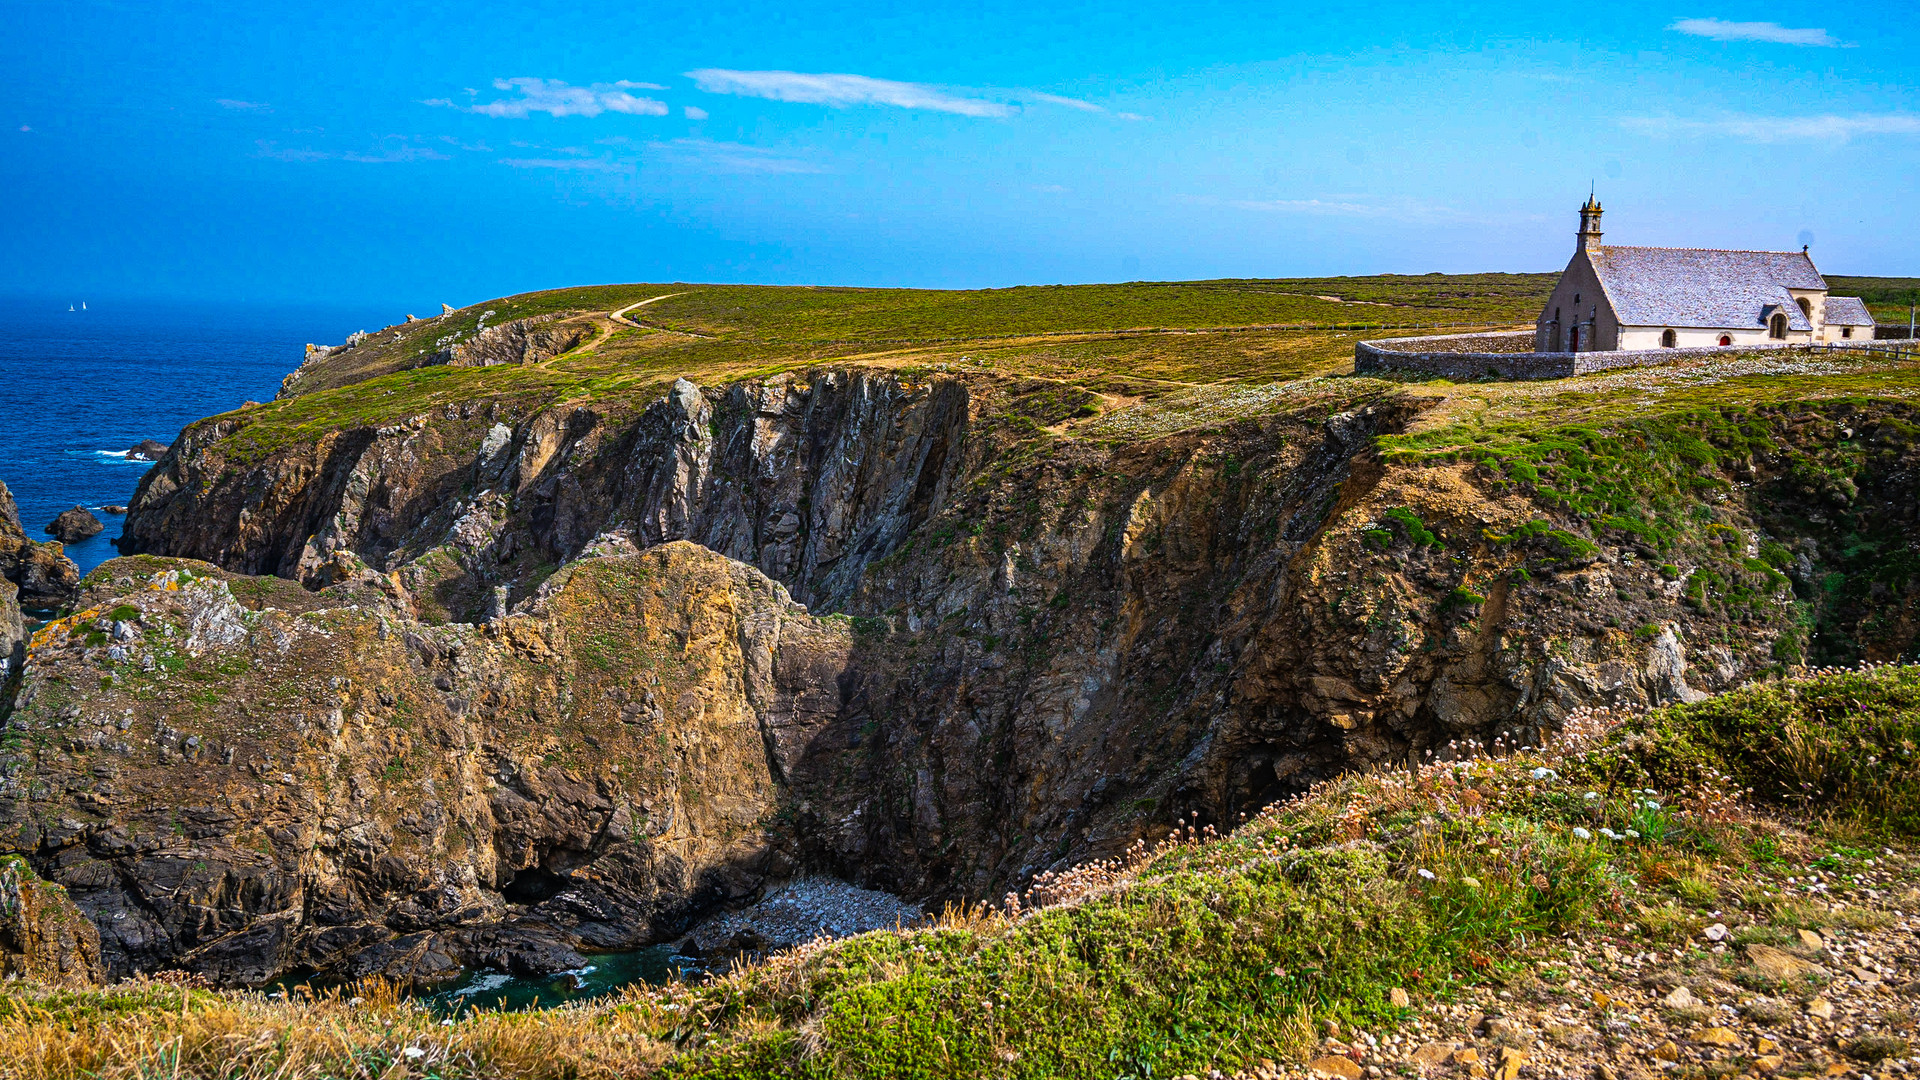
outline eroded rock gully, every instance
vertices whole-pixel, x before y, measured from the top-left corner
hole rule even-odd
[[[1374,453],[1375,437],[1406,425],[1419,406],[1375,392],[1342,403],[1141,441],[1043,437],[1059,388],[978,377],[915,382],[851,369],[704,390],[686,382],[635,413],[577,407],[522,415],[484,401],[241,460],[231,419],[189,430],[142,484],[125,548],[205,559],[225,569],[148,556],[113,562],[29,661],[5,744],[6,847],[26,853],[96,921],[110,971],[184,967],[241,983],[289,970],[436,976],[463,962],[539,971],[574,962],[575,952],[671,938],[697,913],[802,873],[823,872],[921,900],[991,897],[1042,869],[1111,853],[1187,814],[1218,823],[1346,768],[1404,762],[1466,738],[1531,741],[1578,705],[1670,703],[1748,679],[1795,630],[1786,591],[1736,617],[1687,601],[1671,572],[1623,545],[1560,543],[1517,527],[1558,516],[1470,465],[1390,466]],[[1382,525],[1412,507],[1430,539]],[[1912,490],[1888,503],[1911,518]]]

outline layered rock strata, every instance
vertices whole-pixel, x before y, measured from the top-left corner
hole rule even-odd
[[[1868,537],[1910,536],[1915,523],[1913,418],[1820,404],[1753,420],[1779,433],[1775,450],[1721,463],[1700,489],[1749,492],[1708,506],[1702,536],[1661,553],[1473,462],[1393,464],[1376,449],[1431,405],[1365,381],[1263,416],[1143,439],[1048,433],[1086,400],[1056,383],[844,369],[704,388],[683,380],[641,408],[567,406],[519,412],[509,400],[478,400],[249,456],[246,413],[192,426],[141,485],[124,546],[217,562],[222,572],[133,558],[108,565],[76,618],[51,632],[29,660],[6,771],[12,841],[98,920],[113,971],[184,965],[236,983],[291,969],[431,975],[463,961],[529,969],[674,934],[696,913],[800,872],[823,872],[923,901],[993,897],[1039,871],[1113,853],[1177,820],[1223,823],[1340,771],[1453,754],[1464,739],[1531,744],[1576,708],[1678,702],[1779,669],[1808,649],[1807,619],[1848,631],[1873,658],[1913,647],[1916,597],[1909,578],[1876,579],[1859,609],[1822,598]]]

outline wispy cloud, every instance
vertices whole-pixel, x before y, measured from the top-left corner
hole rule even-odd
[[[1094,103],[1069,97],[1036,91],[1027,91],[1026,96],[1033,100],[1083,111],[1103,114],[1109,112],[1106,108]]]
[[[563,171],[614,172],[631,173],[638,169],[635,161],[604,158],[501,158],[500,163],[517,169],[543,169]]]
[[[1679,20],[1669,26],[1669,30],[1720,41],[1749,41],[1800,46],[1837,47],[1842,43],[1831,36],[1824,28],[1789,28],[1773,22],[1737,22],[1711,18],[1689,18]]]
[[[321,150],[310,147],[283,147],[277,141],[261,140],[256,141],[256,156],[290,162],[314,162],[328,160],[380,164],[422,161],[450,160],[450,156],[430,147],[415,145],[404,136],[396,136],[386,139],[378,149],[338,151]]]
[[[702,69],[686,73],[703,92],[841,107],[857,105],[884,105],[978,117],[1003,117],[1013,114],[1013,108],[1001,103],[961,97],[928,85],[873,78],[855,74],[812,74],[783,71],[740,71],[720,69]]]
[[[1213,197],[1185,197],[1182,201],[1200,205],[1222,206],[1255,213],[1363,219],[1388,219],[1437,225],[1476,223],[1492,223],[1494,219],[1486,215],[1470,214],[1452,206],[1402,198],[1379,200],[1362,194],[1334,193],[1323,197],[1267,200],[1224,200]]]
[[[215,103],[226,109],[238,111],[271,112],[272,108],[271,104],[225,98],[215,99]]]
[[[1665,116],[1623,118],[1620,124],[1630,130],[1661,137],[1688,136],[1724,136],[1762,143],[1805,140],[1845,142],[1857,137],[1879,135],[1920,135],[1920,115],[1900,113],[1873,114],[1798,116],[1764,116],[1737,114],[1711,119],[1688,119]]]
[[[559,80],[530,77],[495,79],[492,86],[497,90],[518,92],[518,97],[461,106],[450,99],[430,99],[423,104],[453,108],[480,115],[502,118],[525,118],[538,111],[557,118],[572,116],[594,117],[606,112],[634,115],[665,116],[668,111],[667,104],[658,100],[634,95],[631,91],[665,89],[657,84],[621,80],[614,82],[575,86]]]
[[[1317,216],[1378,217],[1403,212],[1397,208],[1356,202],[1323,200],[1315,199],[1260,200],[1243,200],[1231,201],[1227,204],[1238,209],[1279,213],[1297,213]]]
[[[710,115],[708,111],[694,106],[685,106],[683,109],[684,114],[687,119],[699,121],[708,119]]]
[[[717,172],[751,174],[816,174],[830,171],[823,165],[776,150],[748,145],[693,138],[683,138],[649,144],[648,150],[658,155]]]

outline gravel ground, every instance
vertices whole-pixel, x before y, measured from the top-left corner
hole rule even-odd
[[[697,926],[682,943],[682,947],[704,956],[742,953],[761,953],[794,947],[819,937],[835,938],[914,924],[924,915],[920,908],[888,893],[864,889],[829,878],[806,878],[777,887],[756,904],[740,911],[718,913]]]
[[[1664,1076],[1700,1080],[1742,1076],[1827,1077],[1891,1080],[1920,1075],[1913,1039],[1920,1017],[1920,899],[1909,860],[1886,853],[1863,873],[1844,875],[1803,871],[1739,883],[1750,895],[1765,896],[1773,916],[1730,909],[1710,913],[1708,926],[1685,928],[1685,942],[1653,941],[1632,923],[1547,944],[1523,973],[1499,986],[1476,987],[1443,1004],[1395,989],[1394,1002],[1409,1008],[1409,1018],[1397,1030],[1341,1031],[1330,1024],[1308,1063],[1257,1062],[1250,1067],[1219,1068],[1175,1080],[1347,1080],[1393,1076],[1509,1080],[1590,1077],[1594,1080],[1649,1080]]]

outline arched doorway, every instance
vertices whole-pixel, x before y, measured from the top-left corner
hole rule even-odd
[[[1579,348],[1580,336],[1578,327],[1572,327],[1569,331],[1569,352],[1578,352]]]
[[[1720,346],[1730,346],[1732,342],[1731,336],[1726,334],[1722,334],[1717,341]]]
[[[1675,330],[1668,329],[1663,331],[1661,342],[1662,347],[1669,348],[1675,347],[1677,343],[1677,335]]]

